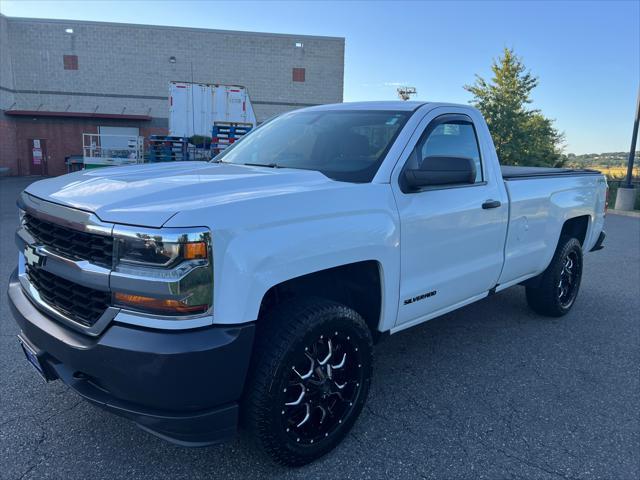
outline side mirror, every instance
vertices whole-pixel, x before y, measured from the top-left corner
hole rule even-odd
[[[446,156],[429,156],[424,158],[420,169],[405,169],[404,174],[406,185],[411,189],[416,189],[424,187],[442,185],[448,185],[471,184],[475,183],[476,173],[476,167],[473,158]]]

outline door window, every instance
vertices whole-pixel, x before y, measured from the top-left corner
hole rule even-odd
[[[420,168],[425,159],[429,157],[458,157],[471,158],[476,165],[476,174],[475,183],[483,182],[482,162],[475,129],[470,118],[463,115],[444,115],[431,122],[416,146],[409,160],[409,168]]]

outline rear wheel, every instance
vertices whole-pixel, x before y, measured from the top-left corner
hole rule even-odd
[[[278,463],[294,466],[306,464],[323,455],[335,447],[350,430],[360,413],[368,394],[372,365],[372,338],[368,327],[358,313],[343,305],[319,299],[307,299],[280,306],[260,321],[251,371],[243,407],[243,423],[256,439],[263,450]]]
[[[536,312],[546,316],[559,317],[568,313],[574,304],[580,288],[583,265],[583,258],[581,244],[576,238],[562,237],[550,264],[542,274],[539,283],[534,287],[530,286],[526,287],[526,295],[529,306]]]

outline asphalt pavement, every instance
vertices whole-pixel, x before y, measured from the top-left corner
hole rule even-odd
[[[225,445],[196,449],[173,446],[146,433],[128,421],[102,411],[83,401],[61,382],[43,383],[23,356],[15,336],[19,331],[9,312],[5,291],[18,254],[12,238],[17,221],[15,197],[33,178],[0,178],[0,447],[0,479],[54,478],[59,479],[120,479],[279,478],[312,480],[322,478],[358,479],[373,478],[474,479],[640,479],[640,219],[608,214],[606,249],[586,256],[582,288],[572,312],[562,319],[541,318],[526,307],[523,288],[516,287],[389,338],[376,347],[373,383],[368,403],[352,432],[333,453],[307,467],[291,469],[275,466],[256,454],[243,437]]]

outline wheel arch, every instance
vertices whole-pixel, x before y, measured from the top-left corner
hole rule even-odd
[[[301,275],[281,282],[271,287],[266,291],[261,300],[258,321],[265,316],[266,312],[283,302],[298,297],[318,297],[337,302],[352,308],[362,316],[375,338],[380,331],[383,308],[384,288],[382,264],[376,260],[365,260],[333,267]]]
[[[590,219],[590,215],[582,215],[570,218],[565,221],[562,227],[558,243],[560,242],[560,238],[568,236],[578,240],[583,248],[586,240]]]
[[[565,220],[559,233],[557,241],[549,262],[550,263],[563,238],[576,238],[583,249],[586,241],[591,218],[589,215],[579,215]],[[527,287],[536,288],[539,286],[547,266],[544,271],[520,284]]]

